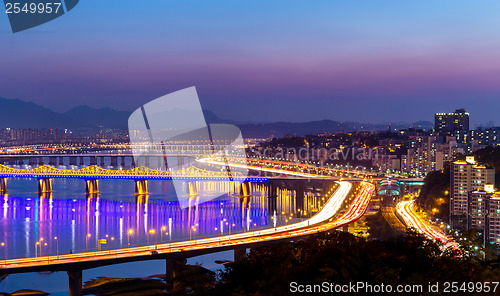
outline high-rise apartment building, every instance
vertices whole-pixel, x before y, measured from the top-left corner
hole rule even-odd
[[[454,135],[456,131],[469,131],[469,113],[467,113],[465,109],[458,109],[453,113],[435,113],[435,130],[438,134],[443,136],[450,135]]]
[[[468,211],[468,196],[470,191],[484,188],[486,184],[494,184],[495,178],[494,173],[494,169],[481,164],[476,163],[474,156],[467,156],[465,161],[456,161],[451,164],[450,197],[450,223],[455,226],[461,225],[465,224]]]
[[[469,193],[469,203],[467,219],[467,229],[470,230],[474,229],[480,231],[484,236],[484,244],[493,243],[500,244],[500,192],[496,191],[495,190],[492,184],[487,184],[484,189],[477,189]]]

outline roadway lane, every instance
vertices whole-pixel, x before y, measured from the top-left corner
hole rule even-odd
[[[407,227],[412,228],[423,234],[430,239],[440,243],[446,248],[450,248],[454,251],[459,251],[460,249],[459,245],[450,238],[443,233],[428,225],[416,214],[415,209],[415,204],[413,199],[409,201],[402,201],[397,204],[396,208],[397,212],[400,216]]]

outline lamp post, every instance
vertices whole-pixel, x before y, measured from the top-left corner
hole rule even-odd
[[[6,247],[4,242],[3,241],[0,245],[4,248],[4,257],[5,261],[4,264],[6,265],[7,258],[6,253]]]
[[[57,259],[59,259],[59,251],[58,242],[58,238],[56,237],[53,238],[56,240],[56,251]]]
[[[161,231],[161,243],[163,242],[162,235],[163,237],[163,232],[167,231],[166,230],[166,226],[162,226]]]
[[[129,229],[127,237],[128,243],[128,247],[130,247],[130,237],[133,233],[133,230],[131,229]]]
[[[35,257],[38,257],[38,247],[40,243],[38,240],[35,245]]]
[[[42,244],[44,243],[42,243],[44,239],[43,237],[41,238],[40,239],[40,243],[39,244],[40,248],[40,252],[39,255],[42,256]]]
[[[86,250],[88,253],[88,241],[91,236],[91,234],[87,234],[86,239]]]
[[[155,230],[153,229],[152,228],[149,232],[150,235],[154,235],[155,234]],[[150,244],[149,241],[149,234],[147,237],[147,244],[149,245]]]

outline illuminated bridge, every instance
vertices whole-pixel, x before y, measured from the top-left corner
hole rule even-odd
[[[232,172],[230,177],[227,171],[213,171],[205,170],[195,167],[189,167],[174,171],[163,171],[150,169],[146,167],[138,167],[127,170],[113,170],[101,168],[97,166],[90,166],[79,169],[62,169],[56,168],[46,165],[30,169],[26,169],[12,168],[0,164],[0,192],[7,192],[7,178],[38,178],[38,193],[43,193],[52,192],[52,178],[73,178],[84,179],[86,182],[86,193],[91,194],[99,192],[98,179],[127,179],[136,181],[136,194],[147,194],[147,180],[184,180],[189,182],[196,181],[235,181],[239,182],[262,181],[268,180],[266,178],[254,177],[248,178],[237,172]]]
[[[149,260],[166,259],[166,277],[175,275],[182,259],[225,250],[235,250],[235,257],[245,255],[245,249],[276,241],[288,241],[341,227],[359,219],[365,212],[375,189],[373,184],[366,182],[361,182],[355,189],[350,182],[340,181],[335,189],[327,192],[328,201],[316,215],[309,219],[297,223],[259,230],[207,238],[202,238],[193,240],[111,250],[36,257],[4,260],[0,270],[5,274],[29,272],[52,271],[67,271],[69,278],[69,296],[82,295],[82,270],[119,263]],[[347,210],[338,217],[339,211],[345,203],[349,204]],[[351,194],[352,198],[348,199]]]

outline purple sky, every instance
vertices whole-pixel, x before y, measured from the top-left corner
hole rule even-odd
[[[196,86],[203,106],[223,118],[250,121],[302,121],[318,119],[370,122],[433,120],[434,112],[450,112],[457,108],[467,108],[471,114],[472,125],[493,121],[500,122],[500,38],[497,31],[500,26],[499,3],[492,0],[483,1],[479,4],[466,1],[416,1],[404,4],[400,1],[358,1],[354,4],[343,1],[316,1],[312,4],[301,1],[254,1],[246,3],[231,1],[157,1],[85,0],[65,16],[32,30],[11,34],[6,15],[0,16],[0,97],[27,100],[61,111],[84,104],[94,107],[110,106],[115,109],[132,111],[148,101],[185,87]]]

